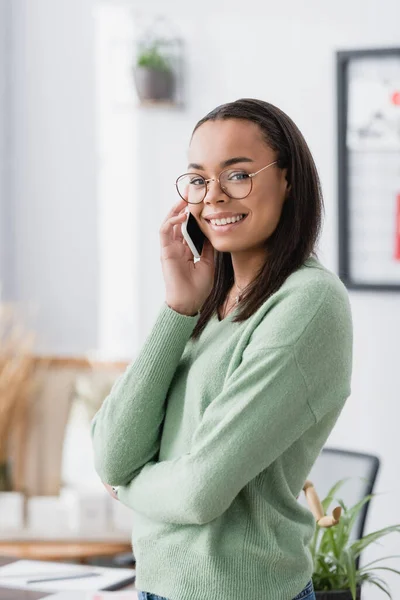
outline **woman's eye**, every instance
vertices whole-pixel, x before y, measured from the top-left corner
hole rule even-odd
[[[241,181],[246,179],[249,177],[248,173],[244,172],[232,172],[231,174],[230,172],[229,179],[231,181]]]
[[[204,185],[204,179],[200,178],[194,178],[190,180],[190,184],[195,186]]]

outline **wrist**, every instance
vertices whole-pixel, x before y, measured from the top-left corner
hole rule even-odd
[[[169,308],[182,315],[185,316],[193,317],[198,315],[200,311],[195,309],[189,309],[185,307],[180,307],[176,305],[172,304],[171,305],[168,301],[164,301]]]

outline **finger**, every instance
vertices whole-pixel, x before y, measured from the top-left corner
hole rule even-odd
[[[176,225],[174,225],[173,230],[173,237],[175,241],[178,241],[180,239],[178,238],[179,232],[180,224]]]
[[[182,241],[184,240],[181,227],[182,225],[182,223],[179,224],[174,226],[174,239],[178,241]]]
[[[167,214],[167,215],[162,224],[166,223],[171,217],[178,215],[178,214],[183,212],[183,211],[187,206],[187,202],[182,199],[177,203],[173,205],[173,206]]]
[[[171,217],[166,221],[164,223],[159,230],[160,240],[162,246],[166,246],[174,241],[174,225],[183,223],[186,218],[186,214],[182,213],[177,216]]]

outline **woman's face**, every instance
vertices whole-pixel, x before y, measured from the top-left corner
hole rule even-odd
[[[207,193],[201,204],[189,204],[189,209],[198,222],[201,229],[209,239],[215,249],[222,252],[237,252],[260,248],[275,230],[279,221],[284,200],[287,194],[287,182],[285,178],[285,171],[280,169],[275,164],[255,175],[251,192],[245,199],[233,199],[221,190],[217,180],[207,183]],[[197,129],[193,136],[189,150],[189,161],[188,172],[197,173],[206,179],[219,177],[220,172],[228,168],[234,178],[241,178],[240,172],[253,173],[276,160],[276,154],[264,141],[260,128],[250,121],[235,119],[207,121]],[[210,217],[234,216],[243,214],[247,216],[233,225],[219,226],[210,222]]]

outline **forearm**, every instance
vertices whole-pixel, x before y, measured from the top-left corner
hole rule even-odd
[[[143,466],[157,454],[159,447],[160,431],[164,416],[167,393],[174,374],[187,342],[199,317],[193,317],[180,314],[170,308],[165,304],[160,311],[156,321],[138,356],[114,385],[111,391],[93,420],[91,430],[93,443],[95,468],[103,482],[115,485],[122,485],[131,480]]]
[[[172,460],[149,461],[129,484],[118,489],[118,496],[121,502],[150,518],[164,522],[184,524],[204,524],[216,518],[227,510],[242,488],[264,470],[312,425],[316,422],[307,402],[307,391],[301,374],[297,369],[292,349],[286,348],[251,354],[240,366],[220,394],[209,404],[198,427],[193,435],[190,452]]]

